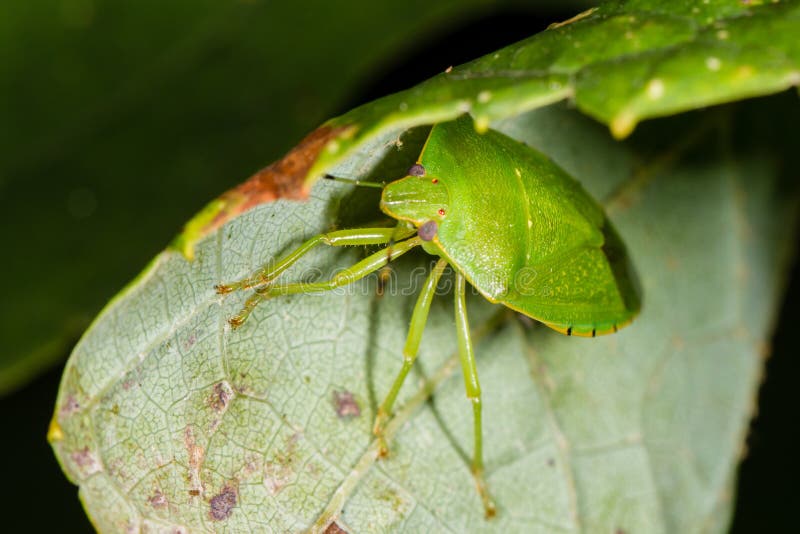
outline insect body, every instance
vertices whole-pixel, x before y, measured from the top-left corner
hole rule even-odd
[[[229,321],[234,328],[240,326],[260,301],[282,295],[331,289],[351,283],[385,266],[391,260],[418,246],[439,259],[427,279],[414,308],[399,374],[378,411],[373,431],[380,440],[397,396],[417,354],[432,298],[445,267],[450,264],[456,273],[455,310],[458,345],[468,398],[473,402],[474,444],[472,470],[488,516],[495,510],[483,480],[481,410],[481,394],[466,313],[465,290],[468,281],[489,301],[507,306],[567,335],[595,336],[614,332],[631,321],[641,307],[635,277],[623,244],[600,207],[578,183],[543,155],[498,132],[477,133],[467,117],[434,125],[417,163],[410,168],[407,176],[384,186],[380,210],[400,222],[396,228],[367,228],[335,231],[313,237],[284,259],[237,283],[216,286],[221,294],[238,289],[257,288],[240,313]],[[386,248],[369,256],[325,282],[276,284],[275,279],[311,248],[322,243],[332,246],[387,244]]]
[[[419,228],[427,252],[444,258],[490,301],[498,302],[538,320],[565,334],[591,336],[612,332],[629,322],[639,309],[639,301],[623,245],[601,209],[579,184],[543,155],[493,130],[482,135],[475,132],[469,120],[462,120],[433,127],[421,157],[421,164],[410,170],[416,175],[388,184],[382,196],[381,209],[391,216]]]

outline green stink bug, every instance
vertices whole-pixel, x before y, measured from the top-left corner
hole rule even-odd
[[[439,259],[429,274],[413,310],[401,370],[379,408],[373,430],[380,441],[397,396],[415,360],[434,292],[448,263],[456,272],[455,311],[458,346],[467,394],[473,405],[474,430],[473,473],[488,517],[496,510],[483,481],[481,393],[465,307],[465,290],[467,281],[490,302],[502,304],[567,335],[593,336],[611,333],[630,322],[641,306],[635,276],[621,240],[599,206],[574,179],[539,152],[494,130],[478,134],[468,116],[433,126],[416,164],[401,178],[384,186],[379,208],[398,222],[397,228],[364,228],[335,231],[313,237],[280,261],[270,265],[245,280],[217,286],[218,293],[255,288],[241,312],[228,321],[234,329],[241,326],[259,302],[276,296],[334,289],[357,281],[418,246]],[[388,245],[324,282],[276,284],[275,279],[318,243],[333,246],[362,245]]]

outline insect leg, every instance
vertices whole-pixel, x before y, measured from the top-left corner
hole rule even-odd
[[[394,243],[399,240],[408,237],[409,232],[413,232],[406,223],[399,222],[391,236],[385,249],[388,256],[391,256]],[[391,267],[387,265],[380,270],[378,278],[378,285],[377,296],[382,297],[384,293],[385,287],[389,280],[391,273]]]
[[[398,228],[364,228],[358,229],[340,230],[314,236],[285,257],[276,263],[269,262],[253,275],[240,281],[227,284],[220,284],[215,287],[217,293],[224,294],[237,290],[254,288],[269,284],[283,272],[296,262],[304,255],[319,244],[325,244],[331,246],[349,246],[383,244],[388,243],[395,239],[398,234]],[[410,229],[404,229],[401,238],[409,237],[414,231]]]
[[[482,433],[482,415],[481,392],[469,328],[466,305],[466,282],[463,274],[456,272],[455,302],[455,312],[458,346],[468,400],[472,401],[474,422],[474,447],[473,458],[471,467],[478,491],[483,502],[486,516],[490,517],[495,515],[496,509],[487,489],[483,474]]]
[[[441,276],[447,265],[446,259],[440,259],[435,265],[427,278],[418,298],[413,311],[406,341],[403,351],[403,365],[389,392],[379,407],[373,428],[373,432],[381,442],[381,455],[385,455],[387,451],[383,436],[384,426],[391,413],[396,398],[417,356],[422,335],[426,324],[431,303]]]
[[[385,250],[381,250],[370,255],[351,267],[338,272],[332,279],[320,282],[300,283],[293,283],[282,285],[270,285],[257,289],[255,293],[247,299],[242,310],[228,321],[234,329],[241,325],[260,302],[276,296],[303,293],[311,293],[327,291],[350,284],[362,278],[379,269],[388,262],[411,250],[422,242],[418,236],[396,244],[391,256],[387,256]]]

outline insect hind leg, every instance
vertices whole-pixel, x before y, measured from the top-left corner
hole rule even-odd
[[[490,495],[483,475],[484,471],[482,444],[482,411],[481,392],[468,321],[466,306],[466,281],[463,273],[457,272],[456,277],[455,304],[455,313],[458,347],[467,396],[473,406],[474,438],[474,445],[471,469],[478,492],[483,502],[486,518],[493,517],[496,513],[496,507]]]
[[[440,278],[447,265],[446,260],[440,259],[435,265],[428,276],[418,298],[413,311],[405,345],[403,349],[403,364],[390,389],[378,410],[373,427],[373,432],[380,442],[380,455],[385,456],[388,452],[384,436],[385,423],[390,416],[397,396],[417,356],[421,339],[427,320],[431,304]]]

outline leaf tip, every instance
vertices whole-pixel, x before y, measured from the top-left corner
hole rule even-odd
[[[214,220],[224,212],[227,204],[222,196],[208,203],[204,208],[185,224],[183,229],[180,234],[173,239],[168,248],[175,250],[182,254],[189,261],[193,261],[195,246],[209,231],[215,227]]]
[[[634,130],[637,124],[637,119],[635,115],[629,111],[625,110],[615,116],[611,121],[609,126],[613,137],[618,140],[628,137]]]
[[[474,118],[474,127],[476,131],[481,134],[485,133],[489,130],[490,122],[489,117],[485,116],[479,116]]]
[[[51,420],[48,428],[47,437],[47,441],[52,444],[60,441],[64,439],[64,434],[62,429],[57,419],[57,414],[54,414]]]

